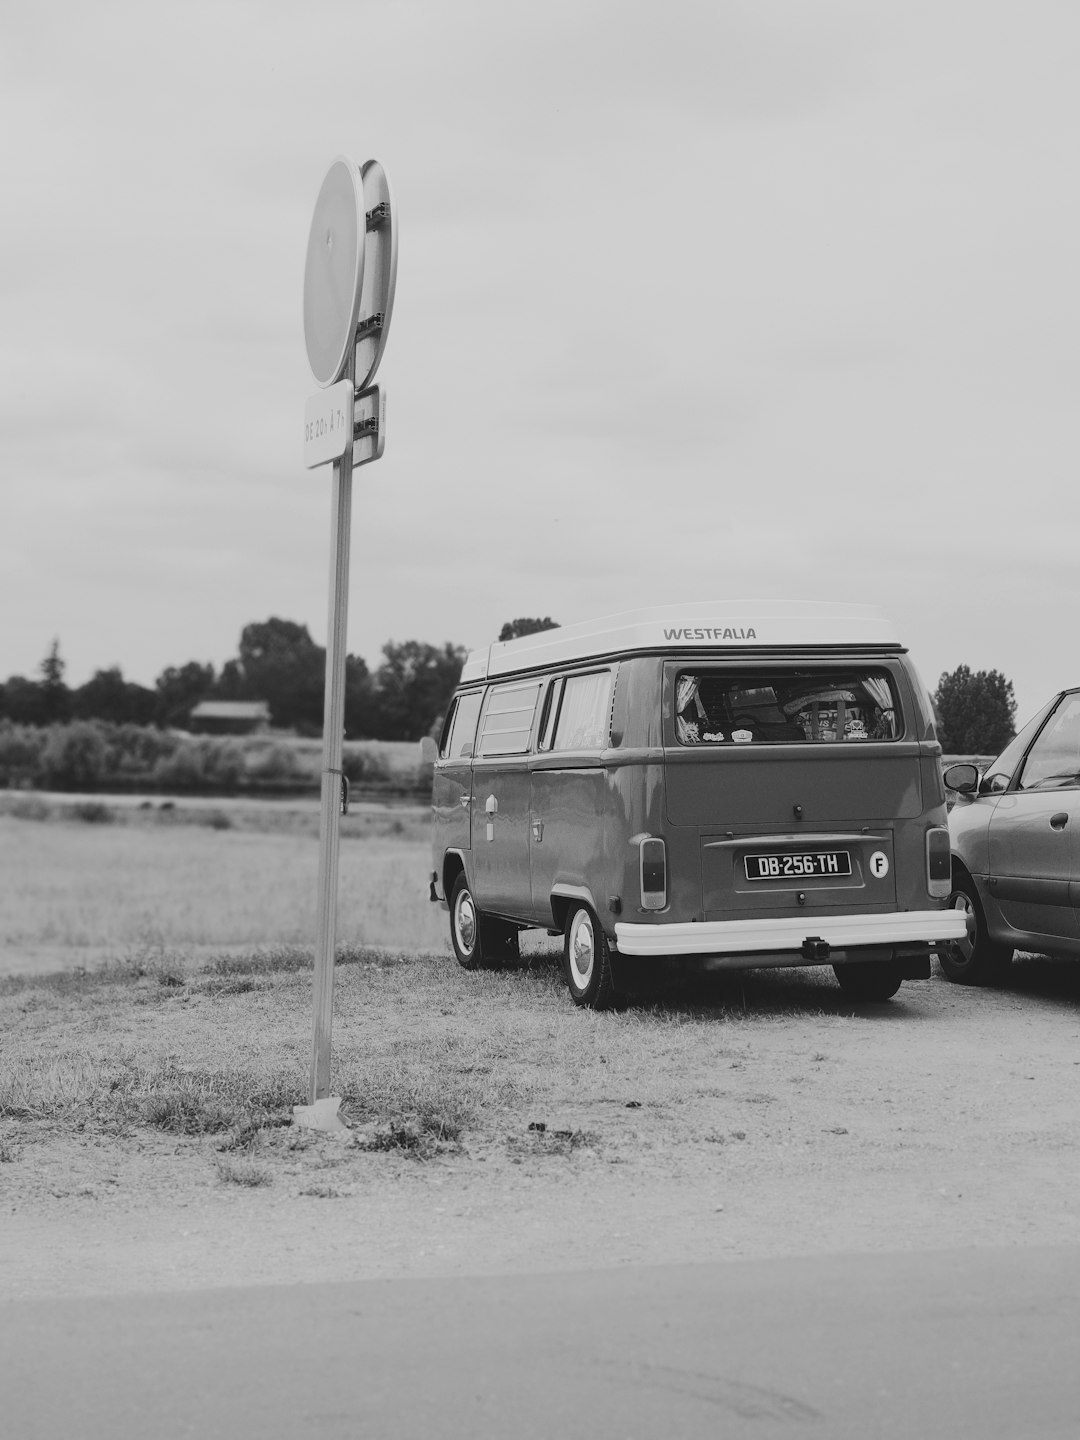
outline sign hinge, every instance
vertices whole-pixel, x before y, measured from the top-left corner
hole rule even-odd
[[[370,232],[381,227],[390,220],[390,208],[389,203],[384,201],[377,204],[365,214],[366,230]]]
[[[384,312],[380,311],[359,321],[356,333],[356,337],[358,341],[364,337],[376,331],[381,331],[384,323]]]

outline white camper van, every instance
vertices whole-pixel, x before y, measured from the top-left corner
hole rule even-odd
[[[704,956],[732,968],[831,964],[843,989],[861,999],[887,1000],[905,979],[929,976],[931,952],[965,937],[963,917],[949,908],[950,850],[938,744],[927,694],[892,626],[874,609],[824,603],[730,602],[643,610],[542,632],[470,653],[444,723],[434,767],[432,899],[448,906],[454,953],[465,968],[506,964],[516,957],[519,931],[532,926],[563,934],[566,984],[576,1004],[602,1008],[616,994],[620,957]]]

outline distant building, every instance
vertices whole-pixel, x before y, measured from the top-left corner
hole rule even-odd
[[[264,701],[203,701],[194,707],[190,714],[189,729],[194,733],[240,735],[262,733],[269,729],[270,715],[268,703]]]

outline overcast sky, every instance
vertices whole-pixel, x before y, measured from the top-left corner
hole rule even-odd
[[[314,199],[335,154],[382,161],[394,190],[400,238],[397,299],[379,379],[389,395],[385,458],[356,472],[349,647],[374,666],[387,639],[486,644],[512,616],[549,614],[565,623],[649,603],[744,597],[844,598],[885,608],[930,685],[961,662],[1013,678],[1022,721],[1056,688],[1080,682],[1072,635],[1079,600],[1078,529],[1080,7],[1067,0],[667,0],[667,4],[445,0],[31,4],[0,0],[0,105],[4,222],[0,230],[0,675],[33,673],[56,636],[73,685],[109,664],[147,685],[168,665],[230,658],[244,623],[278,614],[326,639],[331,469],[303,469],[302,413],[312,391],[300,318],[304,261]]]

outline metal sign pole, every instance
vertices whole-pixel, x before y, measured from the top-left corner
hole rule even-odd
[[[397,231],[389,183],[382,165],[371,159],[360,169],[341,155],[332,164],[320,190],[309,235],[304,284],[304,333],[311,370],[321,389],[305,406],[304,456],[308,469],[333,461],[329,609],[325,674],[319,868],[314,967],[312,1053],[308,1106],[293,1106],[294,1123],[325,1131],[345,1128],[336,1113],[340,1100],[330,1095],[330,1081],[339,855],[340,816],[348,790],[343,775],[344,706],[353,468],[380,459],[385,445],[385,392],[370,383],[380,363],[391,316],[396,282]]]
[[[350,556],[353,450],[351,439],[343,455],[333,464],[333,491],[331,521],[331,569],[325,679],[321,792],[320,840],[314,984],[312,1052],[309,1092],[309,1104],[329,1097],[338,878],[340,815],[342,793],[346,639]],[[355,373],[355,352],[351,346],[345,377],[352,386]]]

